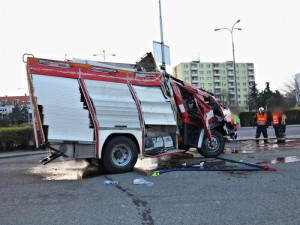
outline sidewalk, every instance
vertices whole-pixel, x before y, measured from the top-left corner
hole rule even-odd
[[[36,155],[43,155],[43,153],[46,157],[47,151],[43,151],[39,150],[37,151],[18,151],[4,152],[0,152],[0,159],[4,159],[8,158],[17,157],[27,156]]]

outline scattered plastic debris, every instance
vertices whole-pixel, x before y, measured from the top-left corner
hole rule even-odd
[[[118,185],[119,182],[116,180],[107,180],[103,182],[105,183],[103,184],[108,185]]]
[[[193,167],[203,168],[204,166],[204,162],[200,162],[199,164],[190,165]]]
[[[133,180],[133,184],[138,185],[146,184],[148,187],[153,186],[153,182],[146,181],[145,179],[141,178],[137,179],[135,179]]]

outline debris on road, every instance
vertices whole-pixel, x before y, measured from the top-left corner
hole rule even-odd
[[[107,180],[103,182],[105,183],[103,184],[108,185],[118,185],[119,182],[116,180]]]
[[[148,187],[153,186],[153,182],[146,181],[145,179],[141,178],[137,179],[136,178],[133,182],[133,184],[138,185],[146,184]]]

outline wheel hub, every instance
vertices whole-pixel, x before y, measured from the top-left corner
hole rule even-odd
[[[112,152],[112,160],[115,165],[119,166],[123,166],[127,165],[130,161],[132,157],[132,154],[130,149],[127,145],[123,144],[118,144],[120,145],[115,146]]]

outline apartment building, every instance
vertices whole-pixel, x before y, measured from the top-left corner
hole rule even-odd
[[[12,112],[13,109],[17,104],[23,107],[27,107],[29,113],[31,113],[30,104],[30,98],[26,94],[23,96],[0,96],[0,119],[5,117]]]
[[[177,78],[187,82],[195,86],[215,94],[216,98],[223,104],[230,106],[236,106],[236,95],[234,71],[233,62],[229,61],[220,63],[209,62],[191,61],[193,62],[181,63],[173,68],[173,75]],[[237,85],[238,99],[239,107],[246,109],[248,108],[248,97],[251,86],[255,83],[254,68],[254,63],[236,63],[236,81]]]

